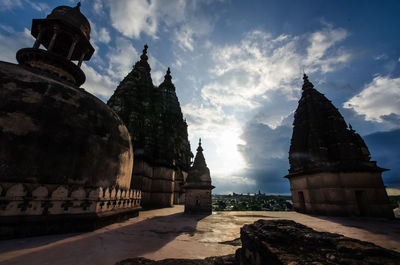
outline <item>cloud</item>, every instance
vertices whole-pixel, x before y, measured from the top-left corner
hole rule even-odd
[[[245,35],[240,44],[218,46],[212,50],[212,57],[214,65],[209,72],[213,79],[202,88],[202,97],[214,104],[225,106],[237,106],[251,109],[260,107],[264,97],[267,101],[270,92],[278,90],[283,91],[288,100],[297,98],[299,89],[299,78],[303,67],[310,73],[324,73],[336,70],[350,60],[349,52],[339,47],[334,48],[339,42],[345,39],[348,34],[346,30],[329,27],[308,35],[300,36],[281,35],[274,37],[263,31],[255,30]],[[306,52],[302,47],[306,46]]]
[[[289,193],[289,182],[283,178],[287,173],[289,168],[288,155],[290,140],[292,132],[291,122],[293,118],[293,114],[284,119],[281,125],[273,128],[254,119],[248,122],[244,128],[241,137],[246,144],[239,145],[239,151],[246,161],[247,168],[243,169],[242,174],[254,180],[256,187],[264,192],[271,193]]]
[[[194,33],[193,29],[187,25],[183,25],[180,29],[175,32],[175,38],[180,48],[184,49],[185,50],[193,51],[194,49],[194,41],[193,37]]]
[[[10,34],[14,34],[15,32],[14,28],[13,28],[10,26],[2,24],[0,24],[0,29]]]
[[[104,12],[104,6],[102,2],[102,0],[95,0],[93,4],[93,9],[95,12],[96,13],[99,15],[103,14]]]
[[[98,38],[100,42],[106,43],[106,44],[110,42],[111,38],[109,33],[106,28],[101,28],[99,33],[99,37]]]
[[[15,63],[16,61],[16,53],[19,49],[28,47],[32,47],[34,42],[34,38],[31,36],[30,32],[31,31],[26,28],[25,27],[23,32],[16,32],[10,27],[6,26],[8,29],[13,31],[13,35],[9,36],[10,35],[6,35],[0,34],[0,60],[2,60]]]
[[[307,49],[307,56],[305,64],[309,67],[315,67],[320,68],[325,73],[330,71],[333,64],[345,62],[349,59],[350,55],[349,53],[340,50],[335,52],[334,54],[329,54],[329,49],[339,42],[343,41],[348,35],[348,33],[345,29],[341,28],[333,28],[329,25],[321,31],[314,32],[309,38],[310,45]],[[307,67],[307,71],[309,71]],[[326,57],[329,56],[329,58]]]
[[[204,141],[203,147],[204,148],[208,165],[212,170],[213,174],[217,179],[241,170],[245,165],[243,158],[238,151],[237,146],[244,142],[240,139],[241,131],[241,127],[240,125],[233,115],[228,115],[219,107],[200,104],[200,105],[187,104],[182,107],[182,111],[187,121],[190,139],[192,143],[196,143],[200,136]],[[213,152],[207,153],[207,150],[213,150]]]
[[[209,78],[198,85],[200,89],[194,92],[193,100],[182,108],[189,125],[189,135],[195,139],[206,134],[205,143],[215,151],[211,156],[210,168],[217,183],[229,182],[230,176],[234,175],[241,178],[251,180],[245,188],[250,192],[258,191],[289,193],[289,183],[284,177],[289,167],[288,154],[292,128],[291,124],[293,113],[300,95],[302,67],[315,76],[344,67],[351,58],[348,51],[340,47],[340,43],[349,35],[344,29],[325,26],[321,30],[298,36],[283,34],[276,36],[264,31],[254,30],[245,34],[238,44],[216,45],[207,40],[208,45],[202,45],[203,54],[211,54],[211,60],[205,64],[199,59]],[[224,189],[217,192],[243,191],[242,187],[224,183]]]
[[[155,38],[156,38],[157,26],[158,21],[157,10],[158,1],[128,0],[121,0],[117,1],[109,1],[110,14],[112,26],[124,35],[128,37],[138,38],[142,32]]]
[[[214,1],[200,1],[192,0],[190,1],[176,0],[163,1],[159,0],[148,1],[134,0],[126,0],[102,2],[98,0],[94,3],[94,9],[100,11],[102,6],[105,5],[109,7],[112,26],[118,31],[128,38],[134,38],[138,39],[143,34],[158,40],[159,31],[171,32],[170,39],[182,50],[192,52],[199,37],[208,34],[212,28],[209,21],[210,17],[204,17],[198,14],[202,13],[198,11],[200,6],[210,4]]]
[[[35,2],[28,0],[23,0],[27,3],[35,10],[39,12],[47,13],[51,10],[48,4],[43,2]]]
[[[109,63],[107,71],[108,75],[113,78],[118,80],[122,80],[131,70],[133,66],[134,61],[139,58],[139,54],[128,39],[121,37],[115,39],[113,47],[110,52],[108,52],[106,56],[108,59],[108,63]]]
[[[7,10],[19,7],[22,7],[22,3],[21,0],[0,0],[0,10]]]
[[[400,180],[399,176],[400,168],[400,149],[394,147],[397,147],[399,142],[400,134],[400,130],[399,129],[386,132],[379,132],[368,135],[364,137],[364,139],[370,151],[372,160],[376,160],[378,165],[378,166],[389,169],[391,170],[383,173],[383,178],[385,185],[394,188],[400,188]]]
[[[366,85],[361,92],[351,98],[343,104],[344,108],[352,109],[360,115],[365,115],[365,120],[381,123],[385,121],[392,122],[393,125],[398,125],[397,119],[394,117],[400,115],[400,78],[392,78],[388,76],[381,76],[377,75],[372,81],[372,82]]]
[[[112,95],[114,91],[117,86],[117,82],[113,81],[109,76],[98,73],[95,69],[90,66],[83,64],[82,66],[82,70],[83,70],[86,76],[86,81],[83,85],[82,87],[87,91],[99,97],[104,101],[105,101]]]

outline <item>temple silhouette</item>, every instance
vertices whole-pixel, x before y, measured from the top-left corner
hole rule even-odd
[[[121,82],[107,103],[119,116],[124,122],[130,131],[134,152],[134,163],[131,187],[142,191],[142,205],[149,207],[169,207],[174,204],[183,204],[185,199],[182,187],[187,176],[193,155],[190,149],[190,144],[188,140],[187,124],[183,117],[172,79],[170,69],[168,68],[163,82],[158,87],[153,85],[148,61],[147,50],[149,46],[145,45],[139,61],[135,63],[133,69]]]
[[[349,124],[349,128],[336,107],[322,94],[316,90],[306,74],[303,75],[304,83],[302,87],[303,92],[294,116],[293,131],[289,154],[290,169],[288,176],[294,207],[298,212],[328,215],[339,215],[380,216],[392,218],[393,214],[385,188],[382,180],[381,173],[386,170],[377,166],[375,161],[370,161],[370,153],[361,136],[354,131]]]

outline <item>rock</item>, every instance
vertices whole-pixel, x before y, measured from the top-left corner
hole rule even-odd
[[[385,249],[377,246],[371,243],[350,238],[337,234],[322,232],[318,232],[308,227],[289,220],[260,220],[250,225],[246,225],[241,228],[241,232],[242,248],[238,250],[237,256],[240,260],[241,265],[285,264],[400,264],[400,253]]]
[[[210,257],[202,260],[198,259],[166,259],[158,261],[155,261],[143,258],[139,258],[127,259],[116,263],[116,265],[239,265],[236,260],[234,255],[226,255],[228,256],[214,257]]]

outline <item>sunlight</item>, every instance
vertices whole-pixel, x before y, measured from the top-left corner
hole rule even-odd
[[[214,172],[217,174],[225,175],[234,173],[246,167],[245,161],[242,155],[239,151],[237,145],[244,144],[244,141],[240,139],[240,131],[237,129],[227,129],[220,134],[215,140],[216,146],[216,155],[218,158],[218,165],[214,168]]]

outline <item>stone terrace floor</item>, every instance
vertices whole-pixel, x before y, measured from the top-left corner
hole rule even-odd
[[[325,231],[342,234],[346,236],[374,243],[380,246],[400,252],[400,220],[375,219],[371,218],[354,218],[313,216],[292,212],[217,212],[209,216],[193,215],[184,215],[182,206],[140,212],[140,216],[121,223],[114,224],[92,232],[76,234],[53,235],[0,241],[0,264],[38,264],[42,265],[49,264],[65,265],[70,264],[113,264],[126,258],[141,257],[157,260],[167,258],[186,258],[191,259],[232,254],[239,247],[225,242],[240,238],[240,228],[245,224],[251,223],[259,219],[289,219],[303,224],[319,231]]]

